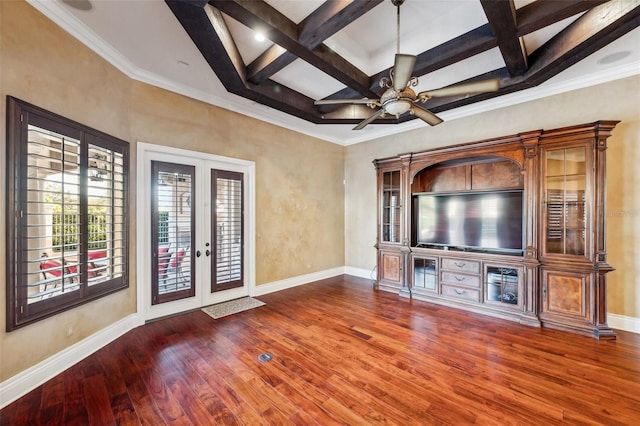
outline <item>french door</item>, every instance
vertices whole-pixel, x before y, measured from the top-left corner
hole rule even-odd
[[[157,318],[244,296],[250,295],[253,281],[252,256],[252,222],[254,215],[252,209],[252,197],[247,197],[247,193],[252,194],[253,163],[180,150],[172,153],[154,152],[152,147],[142,143],[143,149],[139,161],[147,174],[143,191],[138,191],[138,206],[146,200],[146,204],[138,213],[139,225],[145,228],[137,231],[145,241],[138,240],[138,247],[144,246],[144,270],[138,273],[139,299],[138,308],[143,310],[145,319]]]

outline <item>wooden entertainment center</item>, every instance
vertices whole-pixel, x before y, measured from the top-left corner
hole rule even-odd
[[[615,339],[616,335],[606,322],[606,274],[614,269],[607,263],[605,247],[606,142],[618,121],[601,121],[593,123],[551,130],[539,130],[477,142],[411,153],[375,160],[378,182],[377,287],[414,298],[516,321],[533,326],[551,327],[604,339]]]

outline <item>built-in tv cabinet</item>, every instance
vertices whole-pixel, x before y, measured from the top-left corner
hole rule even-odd
[[[378,234],[376,247],[378,252],[377,285],[379,289],[422,300],[516,321],[529,325],[556,328],[604,339],[615,339],[615,333],[606,324],[606,274],[614,268],[607,264],[604,238],[606,142],[617,122],[602,121],[594,123],[551,130],[537,130],[499,138],[399,155],[374,161],[378,176]],[[522,244],[515,249],[501,246],[485,246],[487,239],[469,244],[424,243],[420,236],[420,220],[425,220],[425,211],[419,218],[416,200],[420,197],[469,195],[517,192],[522,195]],[[506,225],[497,221],[493,226],[499,228]]]

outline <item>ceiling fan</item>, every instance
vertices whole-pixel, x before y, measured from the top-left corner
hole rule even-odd
[[[366,98],[362,99],[324,100],[318,100],[313,103],[317,105],[340,104],[365,104],[372,109],[379,108],[376,112],[358,124],[353,130],[360,130],[378,118],[386,114],[392,115],[398,118],[403,114],[407,112],[421,119],[432,126],[440,124],[443,120],[433,113],[419,105],[435,97],[444,97],[491,92],[499,90],[499,79],[492,79],[455,85],[421,92],[417,94],[411,87],[417,86],[418,78],[412,75],[417,56],[400,53],[400,7],[406,0],[390,0],[397,9],[397,52],[395,56],[394,66],[390,72],[390,78],[383,77],[380,82],[380,88],[387,88],[379,100]]]

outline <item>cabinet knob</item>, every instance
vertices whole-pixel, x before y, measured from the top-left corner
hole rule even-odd
[[[466,264],[463,262],[457,262],[453,263],[458,267],[461,268],[465,266]]]

